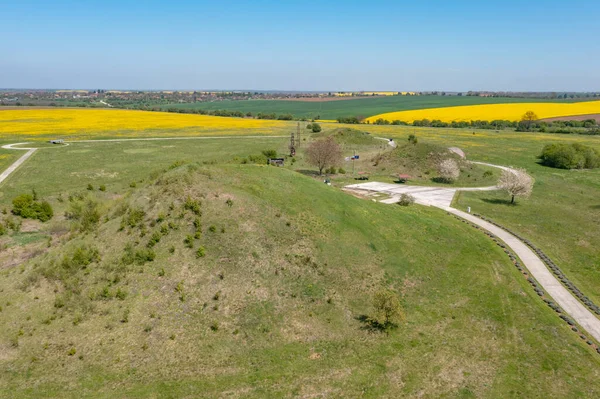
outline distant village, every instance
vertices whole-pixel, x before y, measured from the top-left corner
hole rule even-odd
[[[87,107],[126,107],[130,105],[142,103],[161,104],[193,103],[200,102],[216,102],[226,100],[294,100],[300,101],[325,100],[393,96],[467,96],[490,97],[537,98],[552,98],[592,99],[600,97],[600,93],[596,92],[581,93],[543,92],[501,92],[479,91],[456,92],[434,91],[353,91],[319,92],[263,91],[149,91],[105,90],[101,89],[91,90],[32,90],[0,89],[0,106],[64,106]]]

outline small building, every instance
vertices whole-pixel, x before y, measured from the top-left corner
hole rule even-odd
[[[49,143],[54,144],[63,144],[64,142],[64,140],[62,139],[56,139],[52,140],[49,140]]]
[[[268,161],[269,164],[275,166],[284,166],[284,163],[285,159],[283,158],[269,158]]]

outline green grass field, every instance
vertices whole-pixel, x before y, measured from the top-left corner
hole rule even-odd
[[[332,176],[333,188],[296,170],[311,170],[301,152],[283,168],[241,164],[241,160],[269,148],[286,153],[287,138],[242,138],[81,143],[41,149],[0,186],[0,208],[10,209],[11,198],[34,189],[55,207],[55,219],[42,225],[25,220],[21,233],[0,237],[0,259],[23,258],[22,265],[0,269],[0,354],[0,397],[307,397],[325,395],[336,397],[599,397],[598,356],[543,303],[498,247],[480,232],[434,208],[385,205],[348,196],[337,188],[354,179],[349,174]],[[548,254],[586,295],[600,303],[600,254],[595,244],[600,234],[600,171],[559,171],[537,165],[536,156],[545,143],[577,141],[600,148],[599,137],[361,125],[361,129],[381,137],[393,137],[401,146],[411,132],[421,143],[464,149],[469,159],[526,168],[536,179],[533,197],[510,207],[502,193],[462,193],[455,201],[460,209],[469,206],[529,238]],[[367,331],[357,317],[370,313],[370,297],[381,286],[399,293],[407,321],[388,335]],[[94,198],[101,216],[97,229],[86,234],[78,233],[64,215],[72,206],[68,196]],[[362,152],[356,170],[376,170],[371,157],[391,150],[384,141],[350,135],[341,140],[345,153]],[[142,265],[123,265],[126,243],[143,250],[151,236],[169,222],[173,224],[153,248],[157,258]],[[64,259],[82,245],[97,247],[100,259],[81,269],[61,269]],[[201,235],[189,249],[183,242],[186,235],[194,233],[194,216],[183,204],[187,197],[202,200]],[[119,228],[128,210],[144,209],[143,226]],[[337,124],[323,124],[326,132],[341,127]],[[206,249],[203,258],[195,255],[200,245]],[[388,169],[375,176],[385,178]]]
[[[25,151],[20,151],[8,150],[0,148],[0,171],[3,171],[11,164],[21,155],[25,153]]]
[[[504,98],[463,96],[435,96],[395,96],[319,102],[276,100],[246,100],[200,103],[169,104],[160,106],[164,109],[172,108],[214,110],[225,110],[257,113],[291,114],[299,118],[334,120],[339,117],[366,117],[388,112],[452,106],[485,104],[531,102],[570,102],[575,100],[563,100]]]
[[[598,396],[600,387],[596,382],[599,359],[531,290],[498,247],[481,233],[432,208],[387,206],[357,199],[286,169],[252,165],[206,166],[191,167],[182,166],[123,192],[124,198],[96,191],[93,195],[102,205],[102,220],[96,232],[58,238],[46,253],[22,266],[2,271],[3,286],[0,297],[5,328],[0,332],[3,348],[1,388],[2,396],[21,397],[202,396],[261,397],[309,396],[324,392],[344,397],[419,396],[496,397]],[[401,294],[407,321],[389,335],[367,331],[357,317],[370,312],[369,297],[379,286],[391,287]],[[163,213],[163,221],[179,225],[155,245],[156,259],[141,266],[122,266],[119,260],[128,241],[139,249],[160,226],[149,223]],[[42,276],[58,274],[62,257],[84,244],[98,248],[100,260],[82,270],[72,270],[52,280]],[[202,200],[202,236],[190,250],[182,242],[195,217],[181,204],[186,195]],[[125,203],[132,209],[144,209],[147,232],[142,238],[138,227],[118,231]],[[206,247],[205,257],[193,256],[198,245]]]

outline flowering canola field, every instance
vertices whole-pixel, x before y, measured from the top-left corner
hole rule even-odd
[[[262,120],[157,112],[125,110],[89,109],[12,109],[10,110],[0,110],[0,138],[7,138],[13,136],[27,136],[33,138],[40,136],[88,138],[100,137],[123,136],[130,137],[156,135],[165,135],[240,134],[267,135],[279,134],[283,131],[290,128],[290,124],[282,121]]]
[[[588,101],[590,102],[566,103],[524,103],[492,104],[435,108],[406,111],[391,112],[377,115],[367,118],[367,121],[374,122],[379,118],[390,121],[399,120],[407,122],[411,122],[424,119],[435,120],[440,120],[444,122],[480,120],[507,120],[516,121],[520,120],[527,111],[534,111],[540,119],[565,116],[593,114],[600,114],[600,101]]]

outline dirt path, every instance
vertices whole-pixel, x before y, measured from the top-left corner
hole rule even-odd
[[[349,185],[345,188],[357,192],[364,191],[372,193],[384,193],[391,197],[380,202],[391,204],[398,202],[400,195],[405,193],[412,195],[419,204],[437,207],[467,220],[489,231],[503,241],[521,260],[531,274],[546,292],[568,315],[598,341],[600,341],[600,320],[567,290],[551,272],[537,255],[515,236],[475,216],[451,207],[452,199],[457,191],[485,191],[498,190],[496,186],[473,188],[451,188],[401,185],[375,182]],[[479,162],[474,163],[511,171],[508,167]]]

